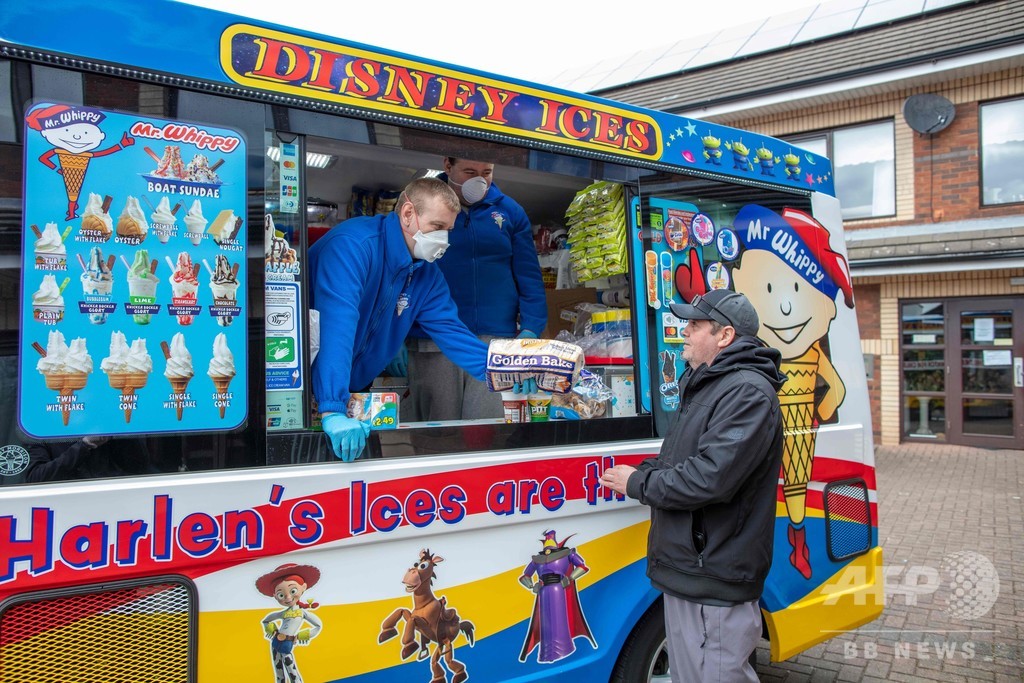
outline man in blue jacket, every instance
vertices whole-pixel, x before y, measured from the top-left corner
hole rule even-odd
[[[459,319],[485,344],[494,338],[537,337],[546,327],[547,315],[546,297],[529,219],[520,205],[504,194],[492,181],[494,164],[447,156],[444,161],[445,173],[438,178],[448,183],[460,198],[461,210],[449,235],[450,247],[445,258],[439,265],[458,310]],[[461,370],[415,327],[410,342],[409,368],[410,392],[405,420],[443,420],[500,417],[502,413],[500,395],[488,391],[486,385],[469,373]]]
[[[360,456],[369,432],[369,426],[345,415],[350,393],[368,387],[402,345],[414,323],[435,342],[439,348],[478,381],[485,378],[487,347],[459,320],[457,310],[436,261],[446,251],[448,234],[460,209],[458,196],[441,180],[423,178],[411,182],[400,195],[394,211],[388,215],[357,217],[337,225],[310,248],[311,306],[320,312],[321,349],[312,366],[314,389],[325,433],[329,436],[336,456],[348,462]]]

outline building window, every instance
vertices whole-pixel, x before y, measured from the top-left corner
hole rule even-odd
[[[903,436],[914,438],[935,438],[945,433],[946,350],[945,339],[945,311],[943,302],[919,302],[901,305],[901,342],[903,386]]]
[[[996,103],[983,104],[980,108],[980,117],[982,196],[982,205],[993,205],[1024,202],[1024,167],[1020,164],[1024,154],[1024,98]]]
[[[827,156],[832,160],[836,191],[842,210],[842,216],[845,220],[891,216],[896,214],[895,191],[895,147],[893,122],[890,120],[866,125],[837,129],[824,134],[792,139],[793,142],[813,152]]]

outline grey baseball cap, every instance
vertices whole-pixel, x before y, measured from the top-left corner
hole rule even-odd
[[[760,325],[758,316],[754,308],[745,295],[725,289],[717,289],[702,295],[696,295],[689,304],[671,304],[670,309],[676,317],[687,320],[713,320],[723,325],[733,326],[738,335],[756,336]]]

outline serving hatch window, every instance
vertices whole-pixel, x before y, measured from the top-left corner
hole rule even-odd
[[[399,193],[414,178],[451,176],[454,189],[476,176],[486,177],[488,195],[478,202],[463,202],[445,254],[436,262],[464,324],[485,343],[522,334],[577,344],[584,348],[580,358],[605,389],[591,396],[538,392],[533,396],[496,392],[461,373],[425,331],[414,326],[403,343],[350,404],[350,413],[368,419],[374,430],[369,440],[369,455],[392,456],[575,443],[629,437],[599,422],[644,414],[637,403],[626,243],[626,203],[636,192],[639,170],[609,165],[615,180],[604,181],[605,165],[596,161],[370,122],[325,126],[320,118],[288,110],[286,124],[270,137],[270,147],[289,139],[301,143],[303,208],[293,213],[282,212],[283,194],[270,171],[266,203],[277,234],[293,247],[304,246],[302,286],[312,289],[308,250],[348,218],[385,216],[394,210]],[[287,430],[270,428],[274,461],[291,461],[314,457]],[[310,428],[317,428],[315,382],[309,380]],[[319,354],[330,353],[330,339],[320,336]],[[642,419],[636,436],[650,436],[650,424]],[[282,404],[268,391],[268,406]]]

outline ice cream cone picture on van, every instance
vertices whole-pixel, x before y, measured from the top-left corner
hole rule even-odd
[[[173,337],[170,346],[164,341],[160,342],[166,361],[166,368],[164,374],[170,383],[172,391],[164,405],[175,409],[177,421],[182,421],[184,408],[189,407],[195,407],[195,402],[188,391],[188,386],[194,375],[192,356],[185,344],[185,339],[183,333],[176,333]]]
[[[827,339],[831,323],[837,313],[835,300],[841,291],[847,306],[853,308],[852,288],[845,258],[828,248],[829,234],[823,226],[808,214],[787,207],[781,215],[763,207],[748,204],[737,214],[734,225],[746,249],[733,273],[737,289],[747,296],[757,311],[760,321],[759,337],[782,353],[781,371],[788,377],[779,394],[784,419],[783,492],[790,524],[786,534],[791,546],[790,563],[806,580],[812,576],[811,553],[806,542],[805,515],[807,491],[812,469],[818,424],[834,418],[845,397],[846,389],[823,344]],[[815,390],[820,379],[828,390],[816,401]]]
[[[68,200],[66,220],[77,219],[78,200],[91,159],[112,154],[134,144],[134,140],[127,132],[123,133],[119,143],[101,150],[96,150],[107,136],[100,125],[107,116],[98,110],[80,106],[59,104],[40,104],[25,117],[29,128],[37,131],[53,147],[39,157],[38,161],[62,176]],[[52,160],[56,155],[59,165]]]

